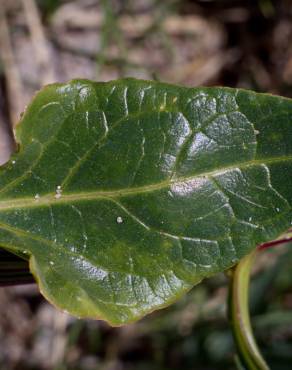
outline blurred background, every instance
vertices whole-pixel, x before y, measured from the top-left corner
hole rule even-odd
[[[245,88],[292,97],[292,0],[286,0],[116,0],[0,0],[0,162],[5,163],[14,147],[11,131],[25,107],[38,89],[44,84],[79,77],[105,81],[127,76],[164,81],[191,86],[206,85],[220,85]],[[46,370],[78,370],[205,370],[234,369],[234,345],[226,317],[227,278],[222,274],[206,281],[195,288],[175,305],[150,315],[137,323],[120,328],[111,328],[103,322],[76,319],[60,312],[45,302],[34,285],[0,288],[0,370]],[[251,290],[251,309],[256,336],[263,353],[273,370],[292,370],[292,245],[263,251],[257,260]]]

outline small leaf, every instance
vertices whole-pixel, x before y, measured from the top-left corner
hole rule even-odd
[[[170,304],[204,278],[229,268],[259,244],[276,238],[288,229],[292,221],[292,101],[284,98],[225,88],[184,88],[156,82],[126,79],[104,83],[98,83],[82,80],[48,86],[38,93],[24,115],[15,135],[20,149],[0,171],[0,244],[6,249],[29,257],[31,269],[44,296],[58,307],[80,317],[102,318],[115,325],[131,322],[154,310]]]

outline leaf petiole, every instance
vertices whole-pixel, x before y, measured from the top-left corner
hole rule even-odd
[[[249,294],[250,272],[257,251],[254,251],[241,260],[230,272],[230,282],[228,302],[229,318],[241,365],[248,370],[269,370],[269,368],[262,356],[255,340],[251,325],[249,313]]]

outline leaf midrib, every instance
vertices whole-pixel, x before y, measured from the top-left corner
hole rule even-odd
[[[66,194],[62,194],[60,198],[55,197],[56,194],[49,193],[44,195],[37,199],[35,197],[15,198],[0,201],[0,211],[18,208],[35,208],[43,206],[49,206],[53,204],[58,204],[71,203],[81,201],[103,199],[110,199],[117,198],[129,195],[134,195],[159,190],[175,184],[186,182],[200,178],[210,178],[236,169],[240,170],[251,166],[272,164],[280,162],[292,161],[292,155],[275,157],[265,159],[257,159],[235,164],[211,171],[202,172],[190,176],[170,179],[159,183],[132,188],[126,188],[108,191],[93,191],[81,192]]]

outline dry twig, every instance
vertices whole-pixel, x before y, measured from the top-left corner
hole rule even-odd
[[[47,84],[56,81],[54,70],[51,62],[51,58],[49,46],[43,29],[38,10],[36,4],[34,0],[22,0],[24,10],[30,32],[36,58],[39,69],[40,76],[42,85]]]
[[[9,110],[9,114],[12,125],[16,124],[22,111],[24,107],[23,100],[23,93],[22,95],[23,88],[20,75],[15,59],[13,52],[12,45],[7,22],[6,17],[6,11],[5,0],[0,1],[0,51],[3,68],[6,79],[7,88],[8,92]]]

